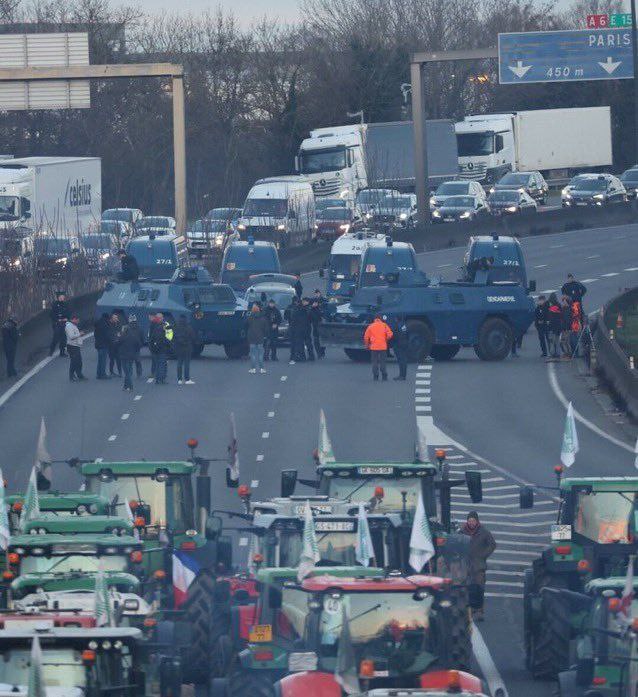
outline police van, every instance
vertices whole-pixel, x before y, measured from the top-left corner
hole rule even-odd
[[[170,280],[176,270],[185,264],[188,254],[186,237],[176,235],[164,235],[157,237],[152,232],[149,236],[134,237],[126,246],[126,252],[136,259],[139,269],[140,278],[152,280]]]
[[[381,244],[368,245],[364,252],[361,263],[361,271],[359,275],[358,288],[388,285],[403,272],[418,272],[419,270],[416,254],[412,244],[404,242],[394,242],[390,236],[386,236]]]
[[[236,241],[227,246],[222,260],[220,282],[229,285],[236,293],[244,293],[252,284],[251,277],[259,274],[270,273],[280,274],[281,270],[280,263],[276,247],[272,242],[262,241],[255,241],[252,237],[245,241]]]

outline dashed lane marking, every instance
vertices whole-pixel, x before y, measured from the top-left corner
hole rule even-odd
[[[430,389],[422,388],[416,388],[415,390],[415,394],[430,394],[431,390]]]
[[[274,399],[279,399],[280,397],[280,393],[274,393]]]
[[[583,278],[582,283],[592,283],[597,281],[598,280],[600,279],[596,278],[587,278],[589,279],[584,279]]]
[[[564,244],[557,244],[555,245],[550,245],[550,248],[555,248],[553,249],[560,248],[561,248],[565,246]]]
[[[263,432],[262,435],[262,439],[268,439],[270,434],[268,433],[270,432]]]
[[[545,264],[540,264],[533,267],[536,269],[546,268],[549,265]]]
[[[258,454],[256,457],[256,461],[258,462],[262,462],[264,459],[264,455],[262,454]]]
[[[485,592],[484,597],[496,597],[503,598],[518,599],[522,600],[523,596],[522,594],[499,593]]]
[[[252,480],[251,483],[251,488],[257,488],[259,485],[259,480]]]
[[[142,395],[135,395],[134,400],[135,401],[140,401],[142,399]]]
[[[625,268],[624,271],[629,272],[633,272],[638,271],[638,267],[627,267],[629,268]]]
[[[121,415],[121,420],[128,420],[130,416],[130,413],[125,413]]]
[[[274,418],[275,414],[275,412],[273,411],[269,411],[267,415],[269,419],[270,418]]]
[[[117,439],[117,435],[115,434],[113,434],[108,437],[108,441],[115,441]]]
[[[594,255],[588,256],[587,259],[595,259],[600,257],[599,253]]]
[[[153,377],[149,377],[146,381],[148,385],[149,384],[153,383],[154,379]]]
[[[609,272],[611,273],[602,274],[601,276],[605,278],[614,277],[619,275],[619,273],[617,272]]]
[[[281,376],[280,380],[283,382],[287,380],[287,376],[286,375],[282,375],[284,376]]]
[[[437,265],[436,269],[437,268],[444,268],[451,267],[452,265],[451,263],[448,263],[446,264]]]
[[[426,397],[420,396],[415,398],[415,402],[418,404],[428,403],[431,401],[430,398],[431,397]]]

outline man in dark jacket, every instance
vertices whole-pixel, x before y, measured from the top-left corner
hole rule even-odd
[[[108,379],[106,372],[106,365],[109,352],[109,348],[111,337],[111,330],[108,313],[102,313],[101,317],[96,321],[94,329],[94,343],[97,354],[97,379],[101,380]]]
[[[296,295],[292,301],[291,305],[285,310],[285,315],[289,323],[290,353],[290,365],[294,365],[297,361],[305,361],[304,338],[304,329],[307,318],[307,313],[302,307],[299,299]]]
[[[172,345],[177,364],[177,374],[178,384],[184,384],[191,385],[196,383],[190,378],[190,364],[195,345],[198,341],[197,335],[192,326],[188,323],[185,315],[180,315],[173,331],[173,336]]]
[[[567,296],[571,302],[578,302],[582,304],[582,300],[587,291],[586,287],[582,283],[575,280],[574,276],[570,273],[567,277],[567,282],[562,286],[561,291],[562,295]]]
[[[396,381],[405,381],[407,377],[408,353],[408,330],[405,320],[402,316],[392,327],[393,333],[393,337],[391,342],[391,346],[399,367],[399,375],[393,379]]]
[[[308,298],[302,298],[301,302],[301,306],[305,314],[305,317],[303,323],[303,346],[307,352],[308,360],[313,362],[315,359],[312,337],[312,319],[310,302]]]
[[[544,295],[540,295],[537,300],[534,315],[534,323],[538,336],[542,357],[548,357],[548,311],[547,300]]]
[[[487,560],[496,549],[496,543],[490,531],[480,523],[478,514],[474,511],[468,513],[466,524],[462,527],[462,532],[470,537],[468,580],[468,590],[470,597],[470,605],[473,611],[474,621],[483,621],[484,592],[486,581]]]
[[[277,362],[277,347],[279,332],[279,327],[282,321],[282,316],[273,299],[270,299],[265,310],[265,314],[268,324],[268,330],[265,347],[265,361],[271,360]]]
[[[119,314],[117,313],[113,313],[110,318],[108,327],[109,329],[108,348],[109,360],[109,372],[111,376],[115,375],[115,369],[116,367],[118,377],[122,377],[122,372],[121,361],[119,353],[119,336],[122,326]]]
[[[120,258],[121,268],[120,277],[122,281],[137,281],[139,278],[139,267],[136,260],[132,255],[128,254],[123,250],[119,250],[118,254]]]
[[[301,282],[301,275],[298,271],[295,275],[296,280],[294,286],[293,286],[297,297],[300,301],[303,294],[303,286]]]
[[[264,343],[268,334],[269,328],[267,319],[265,315],[258,304],[254,303],[247,321],[247,328],[246,339],[249,345],[250,351],[251,367],[248,372],[255,374],[259,370],[263,375],[266,371],[263,366],[264,348]]]
[[[155,370],[154,374],[155,380],[155,384],[165,384],[167,371],[167,359],[170,348],[170,343],[166,336],[166,328],[164,324],[164,316],[159,312],[153,319],[149,332],[149,349],[154,360]]]
[[[50,315],[52,326],[52,340],[50,346],[49,355],[52,356],[57,346],[59,346],[60,357],[66,355],[66,341],[65,326],[70,314],[64,293],[61,292],[56,295],[57,300],[52,303]]]
[[[315,293],[310,303],[309,314],[312,337],[312,342],[318,358],[320,359],[325,357],[325,348],[321,346],[319,334],[319,329],[323,316],[323,307],[322,298],[319,291],[315,289]]]
[[[2,324],[2,343],[6,361],[6,367],[7,377],[15,377],[17,374],[15,366],[15,360],[19,335],[17,322],[11,316]]]
[[[132,391],[133,387],[132,378],[133,364],[139,362],[140,351],[143,344],[143,337],[135,315],[130,315],[128,323],[123,326],[119,336],[118,345],[118,349],[124,375],[124,382],[123,389],[126,391]]]

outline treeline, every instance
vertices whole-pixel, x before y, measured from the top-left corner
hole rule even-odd
[[[0,0],[0,17],[4,31],[29,31],[80,26],[89,31],[92,63],[168,61],[184,63],[187,73],[187,156],[190,218],[218,205],[241,204],[248,188],[257,177],[290,172],[300,140],[314,127],[351,122],[346,113],[363,110],[366,121],[391,121],[410,117],[401,86],[409,81],[409,56],[416,50],[434,51],[495,45],[499,31],[530,31],[582,26],[587,12],[617,10],[617,0],[590,5],[580,0],[567,12],[559,12],[552,3],[521,0],[303,0],[303,23],[287,26],[266,18],[245,29],[232,14],[215,12],[193,15],[147,16],[133,7],[120,8],[107,0]],[[19,156],[59,154],[94,155],[103,158],[103,206],[132,205],[157,214],[173,212],[171,99],[169,84],[152,79],[93,83],[91,109],[85,111],[0,113],[3,150]],[[567,106],[612,105],[614,126],[615,159],[618,169],[633,163],[632,80],[499,88],[494,62],[439,65],[428,69],[425,88],[428,116],[458,119],[471,112]]]

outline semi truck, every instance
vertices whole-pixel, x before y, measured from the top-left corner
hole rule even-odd
[[[99,223],[101,215],[101,159],[92,157],[26,157],[0,160],[0,231],[23,227],[30,228],[35,233],[44,233],[58,237],[76,237]]]
[[[455,124],[461,178],[481,181],[486,184],[493,183],[507,172],[526,171],[540,171],[547,180],[565,180],[579,171],[609,167],[612,163],[611,122],[610,107],[569,108],[525,111],[499,114],[472,115]]]
[[[414,191],[415,183],[413,125],[411,121],[359,124],[321,128],[311,131],[309,138],[302,141],[296,160],[296,170],[310,180],[316,197],[342,197],[352,200],[360,190],[369,187],[393,188],[402,191]],[[430,186],[435,188],[441,181],[457,178],[458,172],[458,155],[453,121],[448,120],[426,121],[426,132],[427,152]]]

